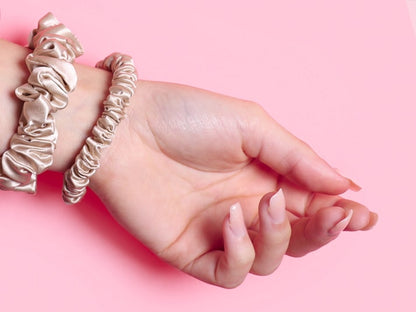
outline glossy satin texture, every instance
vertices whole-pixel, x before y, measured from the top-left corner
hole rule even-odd
[[[129,101],[135,92],[137,78],[135,66],[131,57],[117,53],[113,53],[102,61],[97,64],[96,67],[114,72],[113,73],[112,84],[109,90],[109,94],[104,101],[104,110],[93,129],[91,136],[87,138],[85,143],[71,168],[65,172],[65,176],[63,192],[63,198],[66,203],[73,204],[79,202],[85,194],[90,178],[100,166],[100,158],[103,150],[111,144],[117,126],[125,116],[125,109],[129,105]]]
[[[26,57],[26,64],[30,72],[27,83],[17,88],[15,92],[17,97],[24,102],[18,126],[17,133],[12,136],[9,149],[2,154],[0,173],[0,189],[7,190],[24,191],[30,193],[36,193],[36,177],[52,165],[57,136],[57,132],[53,115],[57,110],[65,108],[68,102],[68,93],[75,88],[77,81],[76,71],[72,63],[74,59],[82,54],[82,47],[76,38],[64,25],[59,23],[52,14],[48,13],[39,21],[38,28],[33,31],[29,46],[34,51]]]

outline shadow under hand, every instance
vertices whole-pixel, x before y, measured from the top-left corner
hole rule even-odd
[[[164,262],[155,255],[135,238],[114,219],[96,195],[89,189],[87,193],[80,203],[72,206],[66,204],[62,201],[62,209],[70,209],[79,216],[80,221],[85,222],[94,231],[98,232],[105,242],[110,245],[116,250],[129,258],[130,261],[137,262],[137,267],[145,267],[154,274],[163,275],[162,279],[180,279],[184,277],[182,273],[170,265]],[[46,172],[39,177],[38,182],[38,190],[37,194],[34,198],[34,200],[42,202],[54,200],[61,194],[62,182],[62,173]]]

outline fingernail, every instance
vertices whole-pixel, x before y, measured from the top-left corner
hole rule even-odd
[[[370,212],[370,217],[369,224],[365,227],[362,229],[361,230],[365,231],[370,230],[377,224],[378,220],[378,214],[373,212]]]
[[[350,208],[346,216],[328,231],[329,236],[330,235],[335,235],[333,236],[340,234],[348,225],[351,219],[353,214],[353,210],[351,209]]]
[[[241,238],[245,236],[247,232],[241,207],[242,206],[238,203],[234,203],[230,208],[229,224],[231,229],[231,230],[236,237]]]
[[[286,211],[285,209],[286,207],[284,195],[282,189],[280,189],[270,198],[269,202],[269,205],[268,210],[270,217],[275,224],[282,224],[284,221],[286,217]]]
[[[347,178],[349,182],[349,189],[352,191],[357,192],[361,190],[362,188],[352,180],[348,178]]]
[[[348,180],[349,182],[349,189],[352,191],[357,192],[361,190],[362,188],[356,183],[351,179],[345,176],[341,173],[339,169],[335,168],[333,168],[336,172],[344,178]]]

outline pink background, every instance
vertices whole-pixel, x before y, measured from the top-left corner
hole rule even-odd
[[[416,311],[415,297],[416,267],[415,245],[416,227],[415,190],[416,43],[405,0],[357,0],[341,1],[259,0],[255,1],[231,0],[194,1],[190,0],[115,1],[110,5],[101,0],[77,1],[26,1],[1,1],[0,37],[25,45],[29,32],[46,12],[51,11],[78,35],[86,51],[80,62],[91,65],[114,50],[130,53],[136,60],[142,78],[184,83],[259,102],[282,124],[310,144],[335,167],[352,177],[363,187],[362,192],[350,194],[380,214],[379,225],[371,232],[343,233],[337,241],[319,251],[298,259],[286,257],[277,272],[267,277],[249,276],[243,285],[233,290],[225,290],[199,282],[161,262],[116,223],[96,197],[90,193],[82,204],[70,208],[60,201],[61,174],[47,173],[41,176],[37,196],[2,192],[0,198],[0,311],[345,311]]]

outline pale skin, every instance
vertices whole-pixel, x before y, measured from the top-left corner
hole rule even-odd
[[[138,80],[136,94],[132,99],[127,118],[120,124],[114,142],[103,154],[101,167],[93,177],[90,186],[118,222],[161,258],[187,273],[206,282],[223,287],[230,288],[238,286],[248,274],[269,275],[277,269],[284,255],[301,256],[318,249],[333,240],[343,231],[369,230],[377,222],[377,215],[361,204],[341,197],[344,191],[360,189],[355,183],[341,175],[321,158],[307,145],[278,124],[258,104],[183,85],[168,83]],[[62,172],[69,167],[101,111],[101,101],[105,98],[111,75],[104,71],[76,64],[79,79],[77,89],[71,94],[69,106],[55,115],[59,134],[52,170]],[[0,103],[1,107],[0,126],[3,134],[0,139],[0,151],[7,149],[9,139],[16,128],[21,103],[12,94],[14,89],[25,81],[28,74],[22,63],[29,50],[0,39]]]

